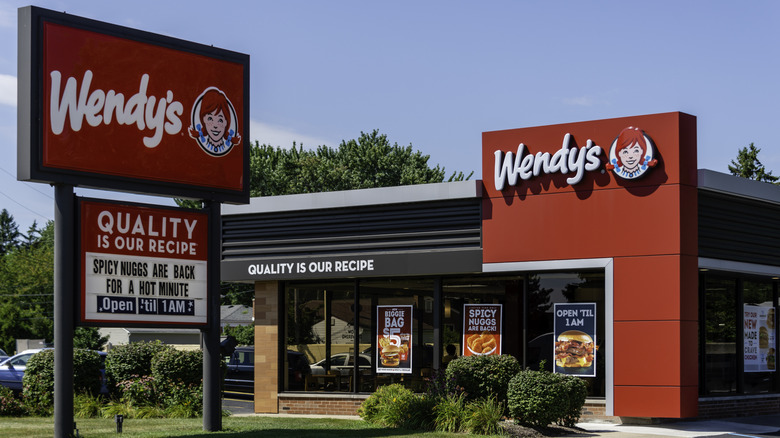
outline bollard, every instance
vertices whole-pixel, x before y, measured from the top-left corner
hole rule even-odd
[[[123,415],[117,414],[115,417],[116,429],[117,433],[122,433],[122,427],[123,419]]]

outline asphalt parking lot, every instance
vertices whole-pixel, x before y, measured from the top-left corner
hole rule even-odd
[[[253,398],[251,395],[236,393],[227,393],[223,393],[222,409],[229,411],[232,415],[246,415],[254,413],[254,403]]]

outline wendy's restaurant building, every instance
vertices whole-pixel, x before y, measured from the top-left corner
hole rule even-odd
[[[457,355],[510,354],[526,367],[576,375],[589,385],[584,417],[687,418],[777,412],[780,407],[780,380],[776,371],[778,280],[780,276],[780,187],[697,168],[696,118],[675,112],[660,114],[489,132],[483,133],[483,180],[261,198],[253,198],[249,205],[223,207],[222,279],[255,284],[255,412],[353,414],[362,401],[380,385],[396,382],[422,392],[427,378],[443,368],[449,357],[445,347],[452,344]],[[312,371],[301,371],[295,363],[304,354]]]

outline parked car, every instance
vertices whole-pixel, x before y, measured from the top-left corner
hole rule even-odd
[[[338,371],[343,375],[351,375],[354,365],[353,354],[349,353],[338,353],[330,357],[330,369]],[[369,354],[360,354],[358,357],[358,365],[361,370],[370,370],[372,366],[371,357]],[[327,360],[323,359],[311,366],[311,371],[312,375],[322,375],[326,374],[325,368]]]
[[[9,357],[6,352],[1,349],[0,350],[0,363]]]
[[[228,360],[227,367],[227,372],[223,387],[225,391],[231,392],[254,393],[254,347],[237,347]],[[306,356],[300,352],[288,350],[287,353],[289,390],[296,391],[305,389],[305,376],[312,373]]]
[[[5,386],[15,391],[22,391],[22,379],[26,368],[26,364],[33,355],[43,350],[41,349],[32,349],[30,350],[25,350],[18,354],[10,357],[1,362],[0,363],[0,385]]]
[[[32,349],[25,350],[18,354],[4,360],[0,364],[0,385],[5,386],[15,391],[22,391],[22,380],[26,369],[26,365],[31,357],[44,349]],[[105,364],[106,352],[98,352],[101,357],[100,382],[101,382],[101,393],[106,394],[108,393],[105,383]]]

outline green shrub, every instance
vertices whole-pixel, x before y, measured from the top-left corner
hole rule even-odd
[[[509,414],[519,423],[532,426],[544,427],[550,424],[555,423],[566,426],[573,426],[579,418],[587,395],[587,388],[585,382],[576,377],[542,371],[524,370],[510,381],[508,391],[508,404]]]
[[[507,401],[507,389],[509,381],[521,371],[522,367],[514,356],[508,355],[493,355],[489,356],[470,356],[460,357],[450,362],[446,369],[445,378],[451,394],[461,388],[465,392],[467,400],[485,399],[491,397],[496,397],[497,401],[503,403]]]
[[[155,380],[152,376],[130,376],[130,379],[119,382],[116,386],[120,394],[120,400],[132,407],[151,406],[158,404],[158,396],[157,387]]]
[[[474,401],[466,405],[464,418],[462,427],[467,433],[482,435],[497,435],[501,434],[502,430],[498,423],[502,418],[506,408],[504,403],[498,401],[492,397],[490,398]]]
[[[77,418],[96,418],[102,416],[102,411],[105,401],[103,397],[99,395],[94,395],[86,393],[79,393],[74,396],[74,416]]]
[[[399,384],[393,384],[380,387],[370,396],[364,401],[358,412],[363,419],[369,422],[387,427],[400,428],[412,428],[419,427],[414,423],[419,421],[419,413],[414,413],[413,410],[421,406],[420,397],[415,395],[412,391]]]
[[[187,385],[198,385],[202,382],[203,368],[203,354],[201,350],[186,351],[171,349],[158,351],[151,359],[151,374],[159,384],[173,383],[178,381],[183,382]]]
[[[113,347],[108,353],[105,366],[107,386],[113,395],[118,394],[117,383],[132,379],[138,376],[148,376],[152,374],[151,367],[152,358],[159,352],[172,349],[172,347],[163,344],[158,341],[153,342],[136,342],[124,345],[118,345]]]
[[[26,411],[21,401],[17,398],[12,390],[4,386],[0,386],[0,416],[22,416],[26,414]]]
[[[181,418],[193,418],[202,415],[203,403],[203,388],[202,384],[186,384],[183,382],[168,383],[164,388],[160,388],[158,383],[157,389],[160,399],[160,404],[166,411],[166,415],[170,417]]]
[[[23,386],[24,402],[30,411],[37,415],[48,415],[53,405],[54,379],[54,349],[46,349],[32,356],[27,363],[22,382]],[[98,352],[90,350],[80,350],[73,351],[73,371],[74,393],[98,394],[101,386],[100,379],[101,358]]]
[[[444,432],[457,432],[461,431],[466,411],[466,398],[464,393],[459,394],[451,394],[439,399],[434,409],[435,418],[434,421],[436,430]]]

